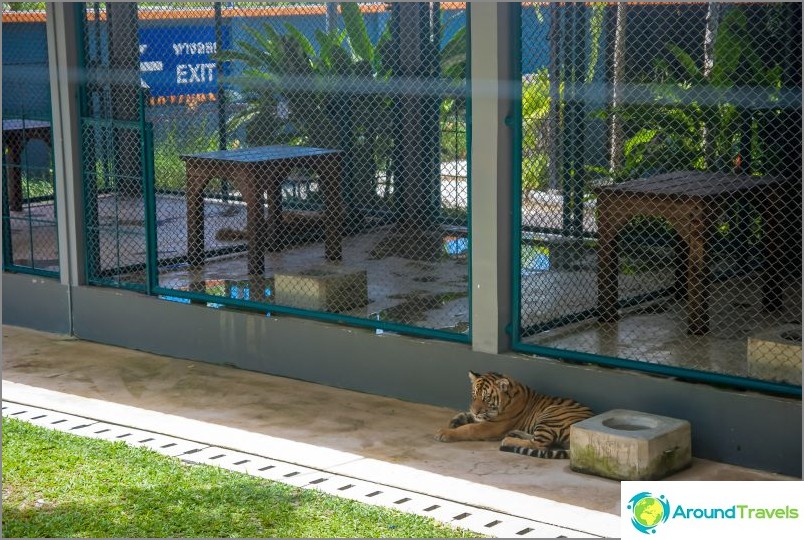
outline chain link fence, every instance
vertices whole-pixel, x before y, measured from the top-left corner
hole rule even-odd
[[[55,190],[53,169],[48,51],[45,27],[46,16],[43,3],[19,2],[4,2],[2,6],[2,49],[3,74],[2,79],[3,173],[2,206],[3,228],[3,258],[5,270],[52,276],[59,275],[59,261],[54,198]]]
[[[87,3],[83,12],[83,54],[86,74],[82,140],[90,281],[96,283],[144,290],[175,300],[333,318],[386,330],[401,330],[459,340],[468,340],[468,283],[467,52],[467,18],[464,4],[414,3],[227,3]]]
[[[776,384],[776,388],[801,386],[801,230],[802,224],[801,3],[712,3],[522,4],[521,12],[522,121],[521,126],[521,193],[518,234],[519,348],[613,364],[616,359],[636,361],[649,370],[679,375],[714,374]]]

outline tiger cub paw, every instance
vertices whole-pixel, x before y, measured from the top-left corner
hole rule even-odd
[[[449,428],[455,428],[467,424],[474,423],[474,417],[470,413],[466,412],[461,412],[452,418],[449,424]]]
[[[452,429],[445,428],[441,429],[435,434],[434,439],[441,442],[451,442],[454,440],[450,433]]]

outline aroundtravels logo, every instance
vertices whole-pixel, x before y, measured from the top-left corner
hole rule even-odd
[[[620,518],[620,537],[626,540],[649,540],[657,538],[716,537],[745,535],[762,538],[799,538],[804,514],[804,481],[688,481],[621,481]]]
[[[655,533],[655,528],[662,523],[666,522],[670,514],[670,503],[664,495],[655,496],[648,492],[640,492],[631,498],[627,507],[631,512],[631,524],[639,531],[646,534]]]

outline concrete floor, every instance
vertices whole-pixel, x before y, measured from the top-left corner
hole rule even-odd
[[[345,390],[227,367],[170,358],[4,325],[3,330],[3,380],[59,392],[116,403],[324,447],[487,486],[616,515],[620,506],[620,482],[572,472],[567,460],[546,460],[499,452],[495,442],[440,443],[433,440],[433,434],[453,417],[453,410]],[[694,458],[692,467],[669,478],[673,480],[784,480],[791,479],[778,475]]]

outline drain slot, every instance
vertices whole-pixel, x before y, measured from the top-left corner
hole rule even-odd
[[[452,522],[456,525],[461,522],[463,527],[467,527],[481,533],[492,534],[491,529],[497,527],[498,532],[501,525],[507,527],[513,525],[508,523],[505,516],[497,512],[485,512],[491,517],[496,517],[500,519],[491,519],[485,525],[473,524],[479,516],[475,510],[480,510],[468,505],[461,505],[454,509],[467,510],[459,513],[450,518],[445,518],[454,512],[452,503],[445,502],[446,506],[438,504],[432,504],[422,510],[412,510],[417,513],[433,513],[440,508],[441,517],[436,517],[440,521]],[[392,499],[395,494],[393,488],[388,492],[376,488],[385,487],[380,483],[369,482],[354,484],[348,483],[337,488],[336,491],[345,492],[358,486],[351,497],[355,496],[357,491],[364,491],[366,487],[376,487],[375,490],[360,496],[364,499],[372,499],[371,504],[387,505],[383,500],[393,501],[393,505],[400,506],[407,503],[412,503],[401,508],[419,508],[424,501],[417,499],[415,494],[411,492],[411,497],[407,497],[405,491],[396,490],[396,497]],[[147,437],[138,441],[139,445],[154,442],[154,445],[147,445],[152,448],[165,449],[174,447],[183,448],[190,448],[183,452],[182,456],[209,450],[215,448],[198,442],[170,437],[166,437],[156,433],[151,433],[155,437]],[[317,473],[325,473],[325,471],[317,471],[313,469],[300,470],[293,470],[282,475],[285,479],[301,475],[311,476],[314,480],[307,480],[304,485],[308,487],[324,483],[328,480],[334,480],[328,484],[331,488],[325,488],[326,492],[334,493],[330,490],[337,484],[350,479],[338,475],[323,477],[313,476]],[[270,459],[259,456],[251,456],[255,459],[246,459],[244,455],[234,451],[234,454],[217,454],[207,458],[202,458],[202,461],[222,460],[233,465],[218,465],[227,468],[252,463],[251,468]],[[133,440],[136,433],[147,434],[140,431],[132,432],[124,432],[125,427],[111,424],[105,424],[111,427],[103,428],[94,432],[94,434],[110,433],[106,438],[126,439],[129,444],[135,444]],[[88,418],[73,417],[69,415],[48,424],[54,425],[65,423],[77,423],[83,421],[85,423],[69,428],[69,430],[79,430],[90,427],[102,427],[104,423]],[[39,408],[20,410],[12,413],[8,411],[15,411],[15,407],[10,407],[4,405],[3,410],[9,409],[3,416],[21,415],[27,413],[33,415],[28,421],[46,418],[41,424],[47,424],[49,414],[42,414]],[[519,520],[523,528],[512,535],[521,538],[532,533],[536,530],[538,521],[530,520]],[[263,472],[277,468],[287,470],[284,465],[293,466],[289,463],[280,462],[279,465],[266,465],[256,470]],[[182,459],[183,464],[194,466],[199,465],[191,461]],[[87,436],[92,432],[87,430],[76,434]],[[178,451],[165,451],[164,454],[175,455]],[[302,480],[295,480],[296,484],[301,485]],[[427,497],[438,502],[439,498]],[[533,522],[534,527],[525,526]],[[565,538],[565,535],[559,535],[558,538]],[[115,431],[122,434],[114,436]],[[171,438],[174,442],[168,442]],[[474,516],[474,519],[466,519]],[[237,460],[232,463],[232,459]],[[60,429],[65,430],[64,426]],[[436,516],[440,513],[435,513]]]

